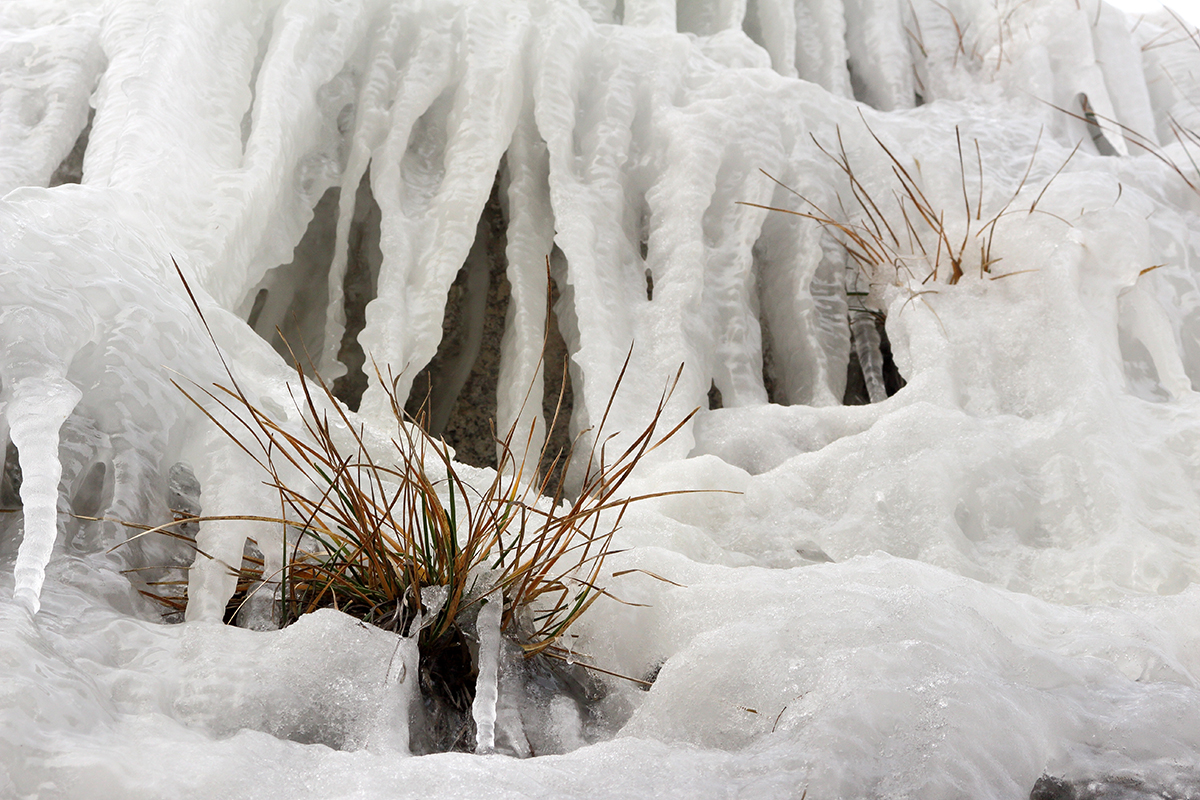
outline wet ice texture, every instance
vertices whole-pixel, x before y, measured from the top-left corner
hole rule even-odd
[[[744,796],[1018,797],[1046,771],[1074,783],[1122,771],[1167,786],[1200,747],[1197,618],[1200,346],[1195,171],[1171,127],[1200,128],[1199,51],[1166,17],[1135,22],[1097,2],[826,0],[559,2],[57,2],[16,0],[0,7],[0,431],[20,452],[22,512],[0,517],[0,737],[0,795],[119,797],[358,789],[368,795],[403,782],[432,795],[486,786],[490,794]],[[339,375],[350,252],[378,207],[378,249],[360,344],[402,395],[438,347],[447,292],[476,242],[481,211],[496,186],[504,211],[509,304],[499,367],[498,430],[516,421],[542,441],[541,397],[547,256],[559,291],[555,314],[571,357],[574,433],[598,423],[629,345],[633,360],[606,429],[640,431],[669,376],[686,365],[666,419],[722,398],[649,459],[639,489],[708,488],[743,492],[666,498],[627,516],[614,571],[638,567],[685,585],[681,588],[634,573],[613,580],[614,592],[649,608],[598,602],[580,625],[579,651],[633,677],[659,676],[648,694],[616,684],[591,713],[622,736],[594,745],[574,700],[547,692],[522,706],[511,652],[494,649],[478,719],[494,723],[494,746],[519,755],[580,749],[551,763],[441,757],[394,761],[407,746],[406,649],[326,615],[274,634],[217,628],[233,583],[212,561],[196,563],[187,625],[163,628],[119,570],[174,567],[191,554],[150,537],[108,553],[130,533],[117,521],[164,522],[172,467],[190,464],[205,514],[273,512],[259,473],[170,383],[225,381],[224,369],[171,261],[178,262],[238,383],[272,417],[295,426],[294,373],[234,312],[289,318],[324,376]],[[899,266],[858,272],[817,223],[744,204],[804,207],[760,169],[831,212],[858,213],[847,177],[819,150],[839,137],[857,178],[901,230],[890,151],[916,177],[955,240],[999,212],[989,277],[969,262],[958,286],[933,278],[914,248]],[[856,325],[854,344],[875,404],[842,408],[853,320],[882,314],[905,389],[885,399],[872,325]],[[270,526],[220,522],[200,528],[201,547],[234,562],[250,537],[274,560],[282,545]],[[371,360],[359,421],[382,452],[394,430]],[[327,264],[297,246],[329,189],[336,195]],[[45,188],[89,124],[80,185]],[[1185,174],[1143,153],[1136,143],[1160,143]],[[313,742],[353,751],[336,758]]]

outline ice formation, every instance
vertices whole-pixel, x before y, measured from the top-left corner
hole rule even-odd
[[[1194,164],[1200,120],[1200,47],[1170,15],[1134,19],[1097,0],[623,0],[95,0],[9,0],[0,8],[0,440],[16,446],[3,486],[21,485],[0,523],[0,797],[79,798],[369,796],[1019,798],[1040,784],[1149,797],[1200,796],[1200,403],[1200,180]],[[232,579],[208,561],[191,570],[188,622],[169,626],[137,590],[148,570],[184,565],[191,555],[159,536],[111,550],[130,535],[120,521],[159,524],[194,476],[204,514],[271,513],[261,473],[176,388],[233,378],[280,424],[295,424],[296,373],[267,340],[278,324],[327,380],[360,381],[363,436],[385,445],[394,430],[383,375],[403,399],[440,347],[448,296],[462,294],[462,356],[444,371],[447,416],[483,342],[499,263],[508,292],[496,372],[496,429],[534,426],[533,451],[544,438],[542,342],[560,334],[570,358],[573,433],[597,425],[628,351],[632,360],[607,430],[641,431],[671,375],[685,365],[665,418],[703,411],[642,467],[634,490],[719,489],[647,502],[628,514],[605,572],[622,603],[598,601],[576,627],[572,649],[650,688],[605,679],[605,696],[580,699],[520,671],[483,613],[477,749],[538,758],[445,754],[409,758],[416,646],[326,611],[278,632],[220,626]],[[281,557],[270,525],[205,522],[197,544],[227,562],[255,538],[271,566]],[[872,225],[891,253],[885,264],[857,265],[814,208],[846,225]],[[913,221],[905,175],[934,214]],[[846,405],[848,372],[871,404]],[[548,315],[547,263],[556,293]]]
[[[473,716],[477,727],[476,742],[476,752],[482,754],[495,753],[495,732],[498,696],[499,664],[501,649],[501,604],[497,602],[486,602],[480,610],[477,623],[479,642],[478,676],[474,701]]]

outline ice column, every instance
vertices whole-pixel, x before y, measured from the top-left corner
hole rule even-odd
[[[535,459],[541,450],[546,435],[541,403],[544,387],[542,355],[547,307],[547,258],[553,247],[554,227],[548,187],[548,154],[538,135],[530,106],[523,114],[507,154],[507,192],[509,221],[507,231],[507,274],[512,294],[503,336],[497,404],[497,431],[506,432],[515,425],[517,433],[511,442],[516,465],[524,465],[530,453]]]
[[[1143,344],[1150,355],[1158,375],[1160,384],[1176,399],[1190,395],[1192,391],[1191,380],[1184,367],[1173,331],[1156,299],[1141,284],[1136,284],[1121,296],[1121,314],[1129,321],[1132,334]]]
[[[503,602],[498,596],[484,602],[479,612],[477,623],[479,639],[479,661],[475,695],[472,711],[476,726],[476,753],[481,754],[493,753],[495,749],[495,729],[498,694],[498,670],[501,639],[500,628]]]

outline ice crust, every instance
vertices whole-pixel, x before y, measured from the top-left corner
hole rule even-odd
[[[1171,126],[1200,130],[1200,50],[1165,15],[1137,21],[1097,1],[697,0],[692,1],[214,0],[199,2],[10,0],[0,11],[0,440],[16,444],[23,476],[20,511],[0,514],[0,798],[340,797],[1022,797],[1044,772],[1075,782],[1120,780],[1200,797],[1200,460],[1200,221],[1199,177]],[[546,435],[541,398],[548,259],[559,291],[555,314],[570,356],[574,434],[598,424],[629,348],[632,360],[606,426],[620,442],[647,423],[668,380],[685,365],[664,420],[704,409],[630,480],[630,492],[717,489],[642,503],[627,514],[605,572],[622,573],[576,626],[570,647],[607,669],[652,683],[648,692],[614,679],[588,707],[523,667],[496,630],[499,607],[480,614],[481,683],[475,713],[480,753],[406,757],[418,709],[416,644],[324,610],[278,632],[220,625],[234,582],[216,561],[196,560],[186,623],[167,626],[122,571],[186,566],[192,554],[157,536],[112,549],[132,534],[118,521],[165,522],[171,476],[189,465],[204,514],[273,514],[261,471],[182,394],[232,377],[278,423],[297,429],[296,373],[244,320],[266,288],[265,320],[295,319],[318,370],[340,376],[348,253],[367,213],[365,185],[379,210],[379,254],[359,342],[403,397],[438,347],[448,291],[471,254],[493,186],[504,210],[509,303],[498,368],[497,429],[534,426],[533,451]],[[758,207],[807,208],[786,186],[828,211],[854,207],[847,176],[818,148],[840,145],[861,187],[893,210],[894,158],[915,176],[956,241],[1008,206],[996,223],[990,276],[971,261],[957,286],[913,268],[860,273],[815,221]],[[197,545],[230,564],[254,538],[272,569],[283,557],[278,530],[262,522],[204,523]],[[396,429],[372,363],[357,423],[372,450],[385,454]],[[299,244],[327,190],[338,189],[328,264]],[[872,404],[843,407],[852,326]],[[872,313],[881,314],[904,389],[887,398]],[[49,185],[87,128],[80,185]]]

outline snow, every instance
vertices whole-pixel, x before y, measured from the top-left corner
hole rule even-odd
[[[1200,793],[1200,736],[1200,462],[1200,185],[1188,132],[1200,128],[1200,50],[1164,12],[1139,18],[1093,0],[912,0],[633,1],[297,0],[170,2],[12,0],[0,12],[0,435],[19,451],[22,507],[0,515],[0,797],[800,797],[1026,797],[1040,776]],[[167,522],[170,495],[212,514],[278,514],[263,472],[185,397],[231,377],[277,424],[298,431],[297,374],[245,320],[258,304],[258,330],[295,323],[321,375],[338,378],[352,254],[377,213],[378,256],[365,257],[373,293],[358,340],[367,356],[367,391],[353,420],[372,453],[387,453],[396,432],[381,374],[404,396],[441,341],[443,311],[457,273],[488,270],[482,210],[495,189],[504,215],[509,302],[497,369],[497,429],[533,430],[530,452],[548,436],[542,410],[549,268],[573,387],[572,434],[594,435],[627,354],[631,362],[606,424],[621,444],[643,428],[682,363],[663,422],[702,410],[629,480],[630,493],[709,489],[636,503],[624,517],[602,577],[607,589],[563,642],[580,658],[651,685],[598,677],[599,693],[526,670],[498,634],[500,602],[479,612],[478,752],[408,756],[419,714],[417,644],[326,609],[277,632],[221,625],[234,580],[216,561],[195,561],[186,622],[168,625],[136,585],[191,561],[183,545],[122,526]],[[869,225],[866,194],[896,233],[884,263],[858,266],[819,222],[767,206]],[[275,570],[284,544],[272,523],[225,521],[201,524],[197,546],[232,564],[252,538]],[[887,398],[874,319],[881,314],[903,389]],[[897,197],[907,173],[947,233],[939,235]],[[870,405],[843,405],[852,348],[865,369]],[[86,127],[80,185],[56,184]],[[963,278],[951,281],[948,248],[961,249]],[[988,273],[979,254],[980,231],[992,232]],[[463,466],[464,481],[485,486],[488,471]]]

